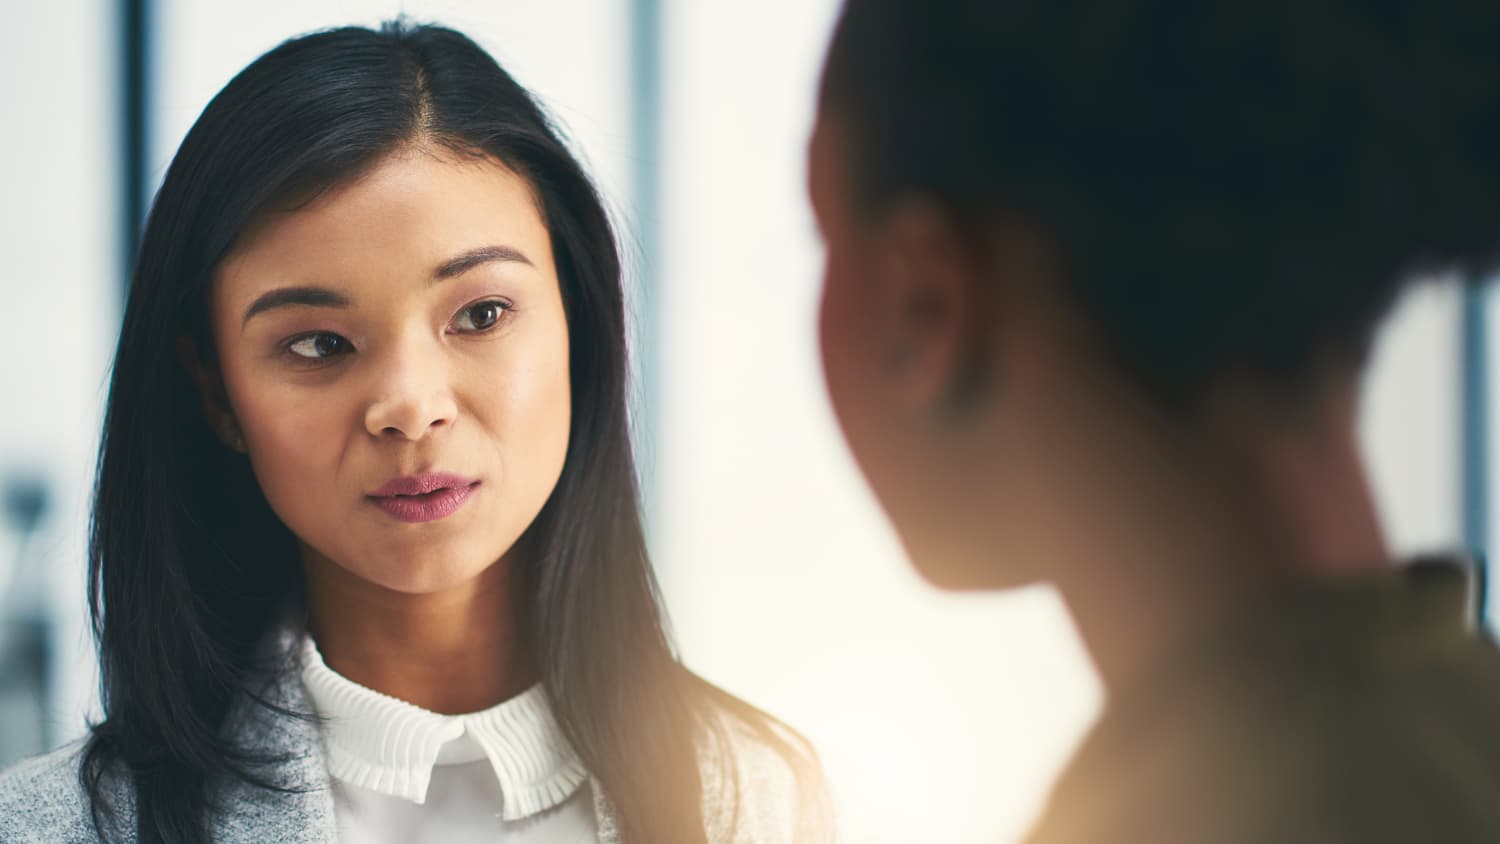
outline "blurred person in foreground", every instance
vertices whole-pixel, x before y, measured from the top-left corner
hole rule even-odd
[[[1360,377],[1377,325],[1409,281],[1437,275],[1481,279],[1500,253],[1500,8],[1488,3],[1024,2],[848,0],[829,51],[810,151],[810,191],[827,249],[820,332],[828,389],[849,445],[920,572],[951,589],[1000,589],[1047,581],[1059,588],[1106,687],[1107,708],[1055,788],[1032,842],[1500,841],[1500,654],[1471,618],[1468,574],[1455,560],[1392,561],[1356,438]]]

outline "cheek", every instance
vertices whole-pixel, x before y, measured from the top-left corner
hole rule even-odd
[[[868,362],[872,356],[868,334],[868,316],[865,312],[864,298],[859,295],[857,273],[831,247],[825,266],[823,290],[819,315],[819,338],[825,381],[833,408],[846,435],[852,439],[856,436],[863,411],[861,399],[868,400],[873,384]]]
[[[320,510],[319,502],[339,501],[328,489],[337,481],[337,466],[344,452],[350,424],[346,403],[336,386],[320,388],[314,393],[280,384],[257,383],[252,377],[226,386],[248,448],[250,462],[259,483],[270,504],[290,526],[305,522],[310,514],[303,511]]]
[[[495,354],[474,358],[465,376],[466,404],[502,464],[508,496],[528,510],[541,508],[560,475],[568,444],[572,411],[568,345],[565,323],[560,322],[537,337],[495,349]]]
[[[857,261],[843,260],[830,249],[825,275],[819,322],[823,367],[829,398],[845,440],[858,467],[889,512],[893,509],[890,494],[901,486],[908,469],[902,457],[913,446],[903,428],[888,345],[883,342],[872,296],[866,288],[868,276]]]

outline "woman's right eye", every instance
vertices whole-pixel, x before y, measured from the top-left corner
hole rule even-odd
[[[350,348],[349,342],[339,335],[325,332],[318,332],[297,337],[287,344],[287,351],[296,357],[309,361],[322,361],[348,352]]]

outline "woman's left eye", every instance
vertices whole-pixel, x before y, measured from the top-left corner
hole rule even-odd
[[[482,332],[493,328],[504,316],[511,306],[506,302],[498,300],[486,300],[468,306],[461,310],[455,319],[455,325],[460,332]]]

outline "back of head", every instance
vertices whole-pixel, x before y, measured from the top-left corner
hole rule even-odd
[[[1065,262],[1071,298],[1143,384],[1164,398],[1189,398],[1215,374],[1234,369],[1289,384],[1320,363],[1362,361],[1373,328],[1406,280],[1430,272],[1483,273],[1500,259],[1500,51],[1500,6],[1473,0],[1446,3],[1114,0],[848,0],[824,72],[823,113],[846,129],[857,210],[872,216],[902,197],[924,196],[965,212],[1001,211],[1027,218],[1055,239]]]

